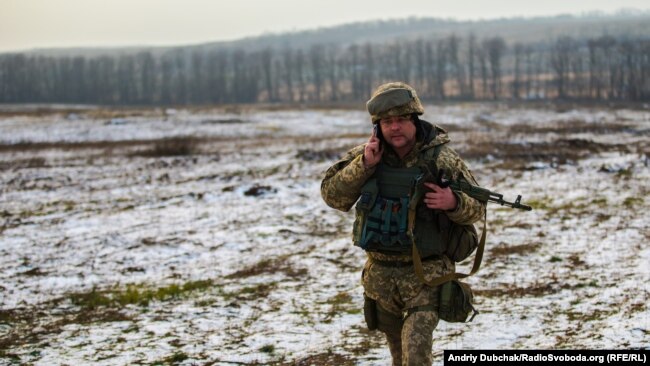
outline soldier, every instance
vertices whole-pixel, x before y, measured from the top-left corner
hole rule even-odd
[[[365,250],[368,257],[362,273],[365,300],[364,309],[369,329],[377,329],[385,333],[394,365],[424,365],[432,363],[432,334],[438,322],[439,287],[432,288],[425,285],[415,272],[412,248],[416,247],[422,260],[424,278],[427,282],[455,271],[455,265],[445,254],[448,238],[445,234],[451,225],[466,225],[474,223],[483,217],[485,206],[471,197],[431,183],[424,183],[427,190],[421,200],[409,206],[414,180],[427,166],[442,170],[452,179],[464,179],[473,184],[477,184],[469,169],[456,152],[447,146],[450,140],[445,130],[419,118],[424,110],[415,90],[405,83],[395,82],[379,86],[367,104],[374,130],[367,143],[351,149],[343,158],[327,170],[321,186],[322,197],[330,207],[347,212],[357,202],[353,236],[354,244]],[[409,235],[409,207],[413,208],[415,215],[415,231]]]

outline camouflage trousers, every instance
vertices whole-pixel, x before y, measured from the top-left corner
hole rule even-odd
[[[381,327],[381,315],[379,318],[380,328],[386,335],[394,366],[403,365],[432,365],[432,342],[433,332],[438,323],[439,289],[426,286],[416,277],[413,266],[388,266],[369,259],[366,263],[362,275],[362,282],[366,296],[376,301],[379,307],[392,318],[390,327]],[[423,268],[427,281],[439,277],[454,270],[454,265],[446,256],[442,258],[423,262]]]

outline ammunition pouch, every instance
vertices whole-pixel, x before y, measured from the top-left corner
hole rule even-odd
[[[439,318],[448,322],[466,322],[471,313],[471,318],[469,318],[470,323],[479,312],[473,307],[473,294],[469,285],[465,283],[455,280],[446,282],[440,286]]]
[[[355,237],[355,244],[368,251],[378,251],[397,254],[404,253],[408,253],[411,246],[411,241],[407,234],[408,206],[408,198],[394,199],[377,196],[375,199],[375,204],[368,210],[362,213],[365,222],[358,222],[360,233],[359,237]],[[363,210],[358,203],[357,208],[358,212]]]
[[[402,317],[392,314],[384,309],[374,300],[368,297],[364,293],[364,316],[369,331],[378,330],[385,333],[400,333],[403,325],[403,321]]]
[[[377,306],[377,329],[385,333],[400,334],[403,326],[403,317],[391,313],[382,308],[378,303]]]
[[[377,329],[377,308],[376,301],[368,297],[364,293],[364,304],[363,308],[365,320],[368,328],[368,330],[372,331]]]

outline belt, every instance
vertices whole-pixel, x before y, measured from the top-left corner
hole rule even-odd
[[[376,259],[370,258],[372,262],[376,263],[383,266],[390,267],[404,267],[413,266],[413,262],[411,261],[394,261],[378,260]],[[440,259],[443,258],[439,255],[432,255],[421,259],[423,260],[422,261],[422,262]]]

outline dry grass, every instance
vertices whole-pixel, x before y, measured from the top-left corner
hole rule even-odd
[[[292,363],[286,364],[284,365],[305,366],[328,366],[335,365],[340,366],[357,365],[354,359],[348,356],[342,355],[329,351],[299,359]]]
[[[538,243],[533,243],[518,245],[508,245],[504,243],[500,243],[500,244],[490,249],[490,257],[500,257],[514,255],[521,255],[531,253],[537,251],[542,245]]]
[[[283,273],[290,278],[300,278],[305,276],[308,274],[308,270],[304,268],[296,269],[289,261],[289,256],[279,257],[280,258],[265,259],[255,264],[226,276],[226,279],[239,279],[269,274]]]
[[[154,157],[183,156],[188,156],[197,153],[200,141],[196,138],[192,137],[175,137],[171,138],[163,139],[156,141],[147,149],[133,153],[131,156]]]
[[[305,149],[301,149],[296,153],[296,157],[301,159],[305,161],[314,161],[318,162],[327,161],[333,161],[339,159],[343,154],[346,150],[344,147],[340,149],[331,149],[319,150]]]
[[[11,330],[0,338],[0,355],[10,349],[18,346],[37,343],[51,335],[61,333],[66,326],[72,324],[82,324],[101,323],[123,321],[131,321],[133,318],[115,309],[101,308],[103,309],[81,309],[63,314],[60,318],[52,318],[49,311],[23,308],[19,310],[15,309],[8,312],[0,313],[0,320],[7,323],[12,324]]]
[[[526,170],[531,162],[540,161],[560,165],[584,159],[598,153],[614,151],[630,152],[633,147],[622,144],[603,144],[585,139],[559,139],[552,142],[541,142],[524,144],[488,141],[475,141],[464,149],[459,149],[459,153],[465,158],[479,160],[489,156],[503,161],[498,168],[516,170]]]
[[[156,141],[148,140],[119,140],[117,141],[101,141],[67,142],[25,142],[10,144],[0,144],[0,152],[4,153],[11,152],[21,152],[51,150],[57,150],[68,151],[90,149],[104,150],[111,151],[117,149],[123,149],[156,143]]]
[[[519,298],[529,296],[538,297],[558,292],[562,289],[549,283],[535,283],[528,286],[523,286],[509,285],[500,288],[480,289],[473,290],[475,296],[490,297],[504,297]]]
[[[103,141],[69,142],[62,141],[56,142],[26,142],[10,144],[0,144],[0,153],[28,152],[33,153],[52,150],[67,151],[78,151],[87,150],[98,151],[101,156],[115,156],[120,155],[148,157],[187,156],[197,154],[202,151],[200,146],[227,140],[226,138],[201,138],[188,136],[149,140],[125,140]],[[0,163],[0,169],[42,167],[47,166],[47,161],[40,157]]]
[[[166,301],[177,299],[195,291],[203,291],[215,285],[209,280],[205,281],[192,281],[181,284],[175,284],[155,289],[148,288],[142,285],[129,285],[126,289],[100,290],[93,289],[89,292],[68,294],[67,298],[55,299],[42,304],[37,308],[19,308],[7,310],[0,310],[0,322],[11,325],[10,331],[0,338],[0,353],[20,345],[37,343],[51,335],[60,333],[66,325],[77,324],[85,325],[93,323],[132,321],[132,317],[123,312],[124,307],[128,305],[146,306],[152,301]],[[72,303],[75,307],[55,309],[62,303]]]
[[[34,157],[27,159],[18,159],[4,162],[0,162],[0,170],[16,169],[35,168],[41,168],[47,166],[46,159],[41,157]]]
[[[558,122],[552,126],[545,125],[541,126],[537,126],[533,124],[517,124],[511,125],[508,129],[509,132],[515,134],[546,134],[550,133],[563,134],[572,134],[585,133],[604,134],[619,133],[627,131],[634,131],[635,126],[621,123],[591,123],[581,120],[570,120],[572,121]]]

